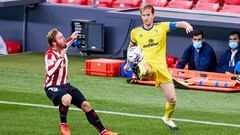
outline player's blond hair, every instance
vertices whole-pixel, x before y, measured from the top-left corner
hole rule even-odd
[[[155,11],[153,6],[149,4],[145,3],[147,4],[143,4],[140,8],[140,13],[143,14],[141,13],[147,9],[150,9],[152,13],[153,14],[154,14],[154,10]]]
[[[47,35],[48,40],[48,44],[51,46],[52,46],[52,42],[55,42],[56,40],[56,36],[59,31],[58,29],[54,28],[50,30]]]

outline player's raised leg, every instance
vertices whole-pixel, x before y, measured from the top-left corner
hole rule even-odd
[[[150,66],[147,64],[143,62],[139,62],[141,63],[137,63],[133,64],[132,69],[133,72],[138,79],[141,79],[145,77],[146,76],[148,76],[152,74],[152,70]]]

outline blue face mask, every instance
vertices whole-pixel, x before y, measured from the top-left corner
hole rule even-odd
[[[229,43],[229,47],[232,49],[236,49],[238,46],[238,42],[234,41],[230,41]]]
[[[197,41],[195,41],[194,40],[193,45],[195,49],[200,49],[202,46],[202,42],[200,41],[201,42]]]

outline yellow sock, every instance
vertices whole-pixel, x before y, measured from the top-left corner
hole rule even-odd
[[[146,68],[142,65],[139,65],[140,72],[140,76],[145,76],[147,72]]]
[[[165,118],[168,120],[171,118],[173,113],[175,109],[175,103],[171,103],[167,102],[165,106]]]

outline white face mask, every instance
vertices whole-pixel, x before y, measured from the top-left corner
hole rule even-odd
[[[202,46],[202,42],[200,41],[195,41],[194,40],[193,45],[195,49],[200,49]]]

